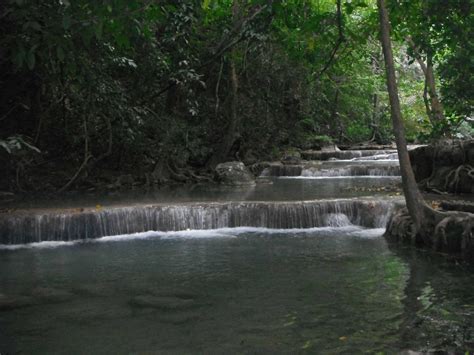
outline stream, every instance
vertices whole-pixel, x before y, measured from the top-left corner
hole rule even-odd
[[[256,186],[233,188],[206,185],[120,194],[45,201],[24,201],[15,212],[0,215],[0,354],[143,353],[320,353],[328,354],[421,351],[449,351],[460,353],[474,350],[474,280],[472,267],[455,263],[430,252],[391,246],[383,239],[384,228],[394,203],[403,203],[402,195],[392,188],[400,183],[398,164],[391,151],[345,152],[334,157],[313,153],[305,159],[324,159],[293,166],[273,165],[263,171],[261,181]]]

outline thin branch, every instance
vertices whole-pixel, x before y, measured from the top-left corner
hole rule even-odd
[[[323,68],[313,80],[316,81],[330,68],[338,50],[343,42],[345,41],[345,38],[343,30],[342,14],[341,5],[341,0],[337,0],[337,7],[336,14],[338,30],[338,37],[331,53],[329,59],[326,63]]]
[[[249,22],[253,21],[262,11],[269,6],[265,5],[257,8],[250,17],[246,18],[235,26],[230,33],[230,37],[229,35],[223,38],[212,56],[207,60],[196,68],[197,71],[204,68],[215,62],[218,59],[222,57],[222,55],[231,49],[245,39],[245,32],[244,30]],[[160,96],[178,84],[174,81],[170,81],[168,85],[153,95],[149,98],[142,101],[143,103],[147,100],[154,99]],[[231,39],[233,34],[236,34],[236,38],[235,38],[226,44],[227,40]]]
[[[224,61],[222,57],[221,59],[221,64],[219,72],[218,79],[216,86],[215,93],[216,102],[215,107],[215,114],[217,117],[219,105],[219,89],[223,71]]]

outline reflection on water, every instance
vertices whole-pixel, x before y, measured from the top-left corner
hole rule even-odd
[[[172,203],[220,201],[285,201],[308,200],[323,198],[338,198],[355,197],[371,195],[383,195],[383,192],[368,192],[376,188],[398,183],[401,179],[398,177],[388,176],[386,177],[356,177],[341,179],[336,177],[321,179],[268,179],[268,183],[260,183],[255,186],[243,187],[229,187],[217,185],[199,185],[172,187],[148,190],[139,190],[124,192],[117,192],[101,195],[94,194],[77,196],[73,195],[49,200],[32,200],[16,201],[12,206],[19,208],[44,208],[85,207],[93,207],[99,204],[103,206],[118,205],[124,205],[131,206],[146,203]]]
[[[49,353],[118,353],[246,353],[263,352],[356,353],[365,352],[442,349],[463,352],[474,348],[474,282],[472,271],[436,258],[428,254],[414,255],[389,250],[380,232],[350,226],[342,228],[320,228],[309,230],[274,231],[259,229],[227,229],[214,232],[188,232],[185,237],[157,235],[148,238],[118,242],[108,241],[48,249],[32,249],[0,252],[0,352]]]

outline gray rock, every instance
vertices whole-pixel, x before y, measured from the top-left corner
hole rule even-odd
[[[242,162],[233,161],[219,164],[215,169],[215,176],[216,180],[223,184],[227,185],[236,186],[242,186],[255,185],[255,179],[254,177],[247,168]]]

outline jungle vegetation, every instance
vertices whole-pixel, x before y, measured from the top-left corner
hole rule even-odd
[[[91,189],[116,183],[118,177],[131,184],[159,184],[206,180],[215,165],[226,160],[241,160],[247,164],[278,158],[286,149],[312,149],[329,142],[348,145],[364,142],[387,144],[394,140],[385,77],[377,2],[372,0],[78,0],[6,0],[0,4],[0,83],[0,191],[63,191],[75,188]],[[474,6],[470,0],[386,0],[392,30],[391,39],[406,140],[410,142],[425,142],[442,137],[472,136],[474,99]]]

